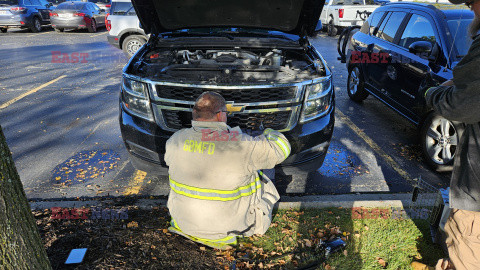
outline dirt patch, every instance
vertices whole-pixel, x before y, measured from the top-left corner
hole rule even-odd
[[[71,215],[56,216],[63,219],[52,219],[52,211],[48,210],[33,212],[37,220],[37,225],[39,229],[53,269],[220,269],[214,250],[206,248],[182,237],[170,233],[166,230],[170,219],[167,208],[155,208],[151,210],[143,210],[131,207],[121,209],[110,208],[114,210],[127,210],[128,218],[124,219],[103,219],[99,216],[94,220],[92,213],[87,214],[88,219],[65,219],[67,218],[75,218]],[[84,261],[78,265],[64,265],[70,251],[77,248],[88,248]]]

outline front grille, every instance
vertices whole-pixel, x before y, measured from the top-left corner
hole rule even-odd
[[[290,119],[291,111],[278,111],[280,112],[258,113],[253,113],[235,114],[228,117],[228,125],[232,127],[238,126],[244,130],[258,130],[261,124],[263,123],[264,128],[271,128],[277,130],[281,130],[286,128]],[[175,129],[187,128],[191,127],[191,123],[192,117],[191,112],[185,111],[161,110],[167,127]]]
[[[244,103],[267,102],[295,99],[296,93],[296,86],[287,87],[255,88],[219,89],[198,88],[192,87],[167,86],[163,85],[157,85],[156,90],[158,97],[168,99],[186,101],[195,101],[199,95],[206,91],[213,91],[222,95],[226,101],[232,101],[236,103]]]

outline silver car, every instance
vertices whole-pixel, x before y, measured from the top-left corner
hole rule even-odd
[[[107,29],[109,32],[107,36],[108,42],[112,45],[124,51],[125,55],[129,58],[141,47],[148,41],[148,37],[143,30],[139,26],[139,21],[131,2],[127,0],[119,1],[114,0],[111,4],[110,12],[106,20]]]

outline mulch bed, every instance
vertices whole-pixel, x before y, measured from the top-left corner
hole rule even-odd
[[[224,269],[225,265],[222,258],[216,255],[216,251],[202,246],[175,234],[171,234],[167,230],[170,219],[167,208],[157,207],[150,210],[144,210],[133,207],[123,208],[127,210],[128,219],[92,219],[92,215],[85,219],[66,219],[75,217],[66,215],[59,219],[53,219],[51,210],[33,211],[53,269]],[[70,251],[77,248],[89,248],[82,264],[70,265],[64,265]],[[115,210],[120,208],[109,208]]]

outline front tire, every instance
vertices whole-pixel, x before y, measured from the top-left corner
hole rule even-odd
[[[64,32],[64,29],[62,28],[55,28],[53,29],[57,32]]]
[[[358,66],[354,66],[350,68],[349,69],[349,73],[347,83],[347,91],[349,98],[358,103],[362,102],[364,100],[368,97],[369,93],[365,90],[364,83],[365,85],[360,68]]]
[[[37,18],[39,17],[34,17],[33,20],[32,25],[30,29],[32,32],[36,33],[41,31],[42,29],[41,23],[39,19]]]
[[[458,149],[458,145],[464,129],[463,125],[460,123],[456,123],[448,120],[437,114],[432,112],[425,119],[421,127],[420,134],[420,141],[424,158],[427,164],[434,170],[438,172],[448,172],[452,170],[455,155]]]
[[[1,28],[0,30],[2,33],[6,33],[8,29],[9,28]]]
[[[125,38],[125,39],[122,44],[122,47],[123,51],[128,58],[131,58],[136,52],[141,47],[146,43],[146,41],[143,37],[136,35],[132,35]]]
[[[327,30],[328,35],[331,36],[336,36],[338,31],[339,30],[335,27],[333,18],[332,17],[328,23]]]

